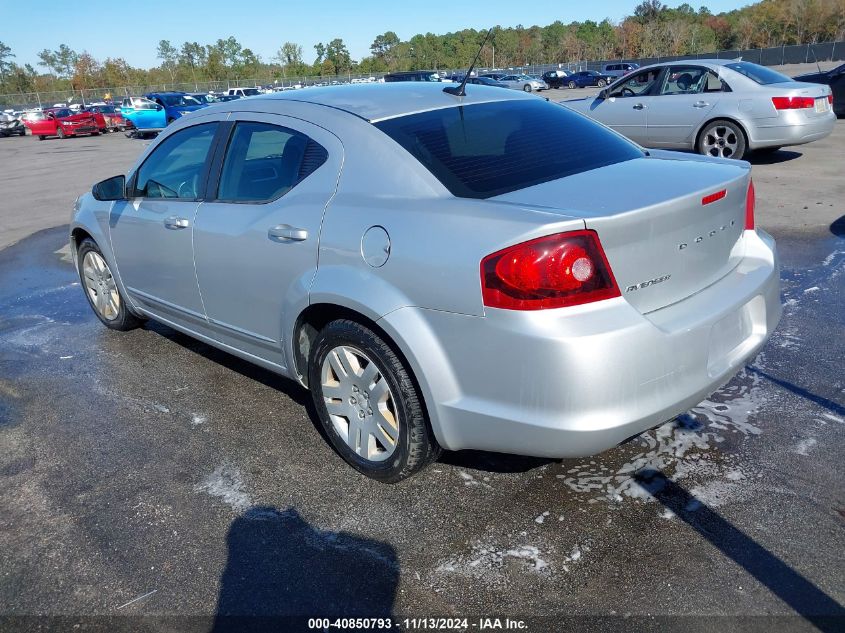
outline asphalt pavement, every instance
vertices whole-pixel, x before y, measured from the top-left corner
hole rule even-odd
[[[553,461],[477,452],[450,453],[416,477],[391,487],[366,479],[345,465],[320,436],[306,392],[288,381],[155,323],[128,333],[109,332],[92,315],[68,258],[66,226],[74,197],[98,179],[126,170],[145,144],[119,135],[40,142],[30,137],[0,140],[0,403],[0,630],[248,630],[306,630],[307,621],[271,619],[285,615],[392,617],[403,630],[423,630],[423,623],[404,619],[437,616],[468,619],[466,630],[484,630],[482,618],[524,618],[527,631],[591,630],[842,630],[845,599],[845,491],[843,484],[845,409],[845,193],[842,175],[845,120],[830,138],[752,161],[758,198],[758,225],[776,235],[782,262],[784,319],[765,349],[735,379],[699,406],[660,427],[593,458]],[[267,616],[267,620],[239,620],[244,615]]]

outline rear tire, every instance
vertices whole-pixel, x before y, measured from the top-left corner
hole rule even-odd
[[[308,377],[314,403],[321,425],[336,451],[354,468],[363,474],[384,483],[396,483],[416,473],[439,456],[441,450],[430,428],[419,391],[409,371],[391,347],[377,334],[360,323],[346,319],[329,322],[318,334],[312,346],[308,366]],[[389,427],[389,433],[379,433],[377,429]]]
[[[531,91],[532,93],[532,86],[528,84],[526,84],[525,86],[524,84],[523,91],[530,93]]]
[[[46,137],[45,135],[38,135],[39,142],[40,141],[44,141]]]
[[[574,81],[570,81],[568,84],[569,89],[575,89],[577,86],[575,82]]]
[[[114,330],[125,331],[137,328],[143,323],[143,319],[138,318],[128,310],[126,301],[118,288],[103,254],[95,242],[89,238],[85,238],[80,244],[77,251],[77,269],[86,298],[95,314],[106,327]]]
[[[697,145],[698,153],[709,156],[735,159],[740,160],[745,155],[747,146],[744,132],[735,122],[727,120],[715,120],[706,124],[700,133]]]

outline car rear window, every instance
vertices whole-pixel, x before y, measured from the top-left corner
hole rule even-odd
[[[470,198],[488,198],[556,179],[644,156],[642,150],[637,146],[589,119],[561,105],[538,99],[525,99],[451,107],[389,119],[373,124],[409,152],[424,166],[455,196]]]
[[[735,71],[749,78],[759,84],[764,85],[793,81],[791,78],[765,67],[749,62],[737,62],[735,63],[725,64],[725,67]]]

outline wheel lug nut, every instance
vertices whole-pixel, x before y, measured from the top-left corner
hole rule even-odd
[[[369,409],[367,411],[369,415],[372,415],[373,412],[371,408],[367,408]]]
[[[359,419],[363,419],[364,418],[364,414],[363,412],[359,412]]]
[[[354,397],[351,397],[349,401],[351,402],[349,403],[354,405],[358,403]]]

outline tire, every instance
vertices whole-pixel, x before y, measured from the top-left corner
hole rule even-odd
[[[396,483],[416,473],[439,456],[441,450],[431,431],[419,391],[408,370],[392,348],[377,333],[352,320],[337,320],[329,323],[318,333],[312,347],[308,365],[308,377],[314,403],[321,425],[336,451],[354,468],[366,476],[384,483]],[[383,431],[380,435],[367,429],[390,428],[395,440]],[[353,440],[351,433],[356,429],[360,429]],[[372,375],[372,386],[363,384],[369,381]],[[341,373],[345,367],[352,372]],[[335,403],[326,401],[334,396]],[[353,373],[361,378],[349,378]],[[378,397],[379,404],[372,406]],[[330,415],[328,405],[334,413]]]
[[[523,91],[528,92],[528,93],[532,92],[532,86],[529,84],[527,84],[523,86]]]
[[[61,126],[57,126],[57,136],[59,139],[63,139],[67,138],[67,136]]]
[[[96,136],[100,135],[100,131],[96,131],[91,133],[92,136]]]
[[[602,88],[606,85],[606,82],[604,80],[600,79],[597,82],[597,87]]]
[[[125,299],[118,288],[111,274],[108,264],[96,243],[89,238],[85,238],[80,244],[77,251],[77,270],[86,298],[95,314],[104,325],[112,330],[127,331],[139,327],[144,321],[129,311]],[[97,298],[101,296],[105,297],[99,308]],[[104,266],[104,271],[98,267],[97,262]]]
[[[568,84],[569,89],[575,89],[577,86],[575,82],[574,81],[570,81]]]
[[[175,122],[175,118],[168,118],[166,121],[166,125],[170,125],[174,120]]]
[[[44,141],[46,137],[45,135],[38,135],[39,142],[40,141]]]
[[[709,156],[736,159],[742,159],[746,152],[747,145],[744,132],[735,122],[727,120],[714,120],[706,124],[700,133],[696,146],[698,153]]]

